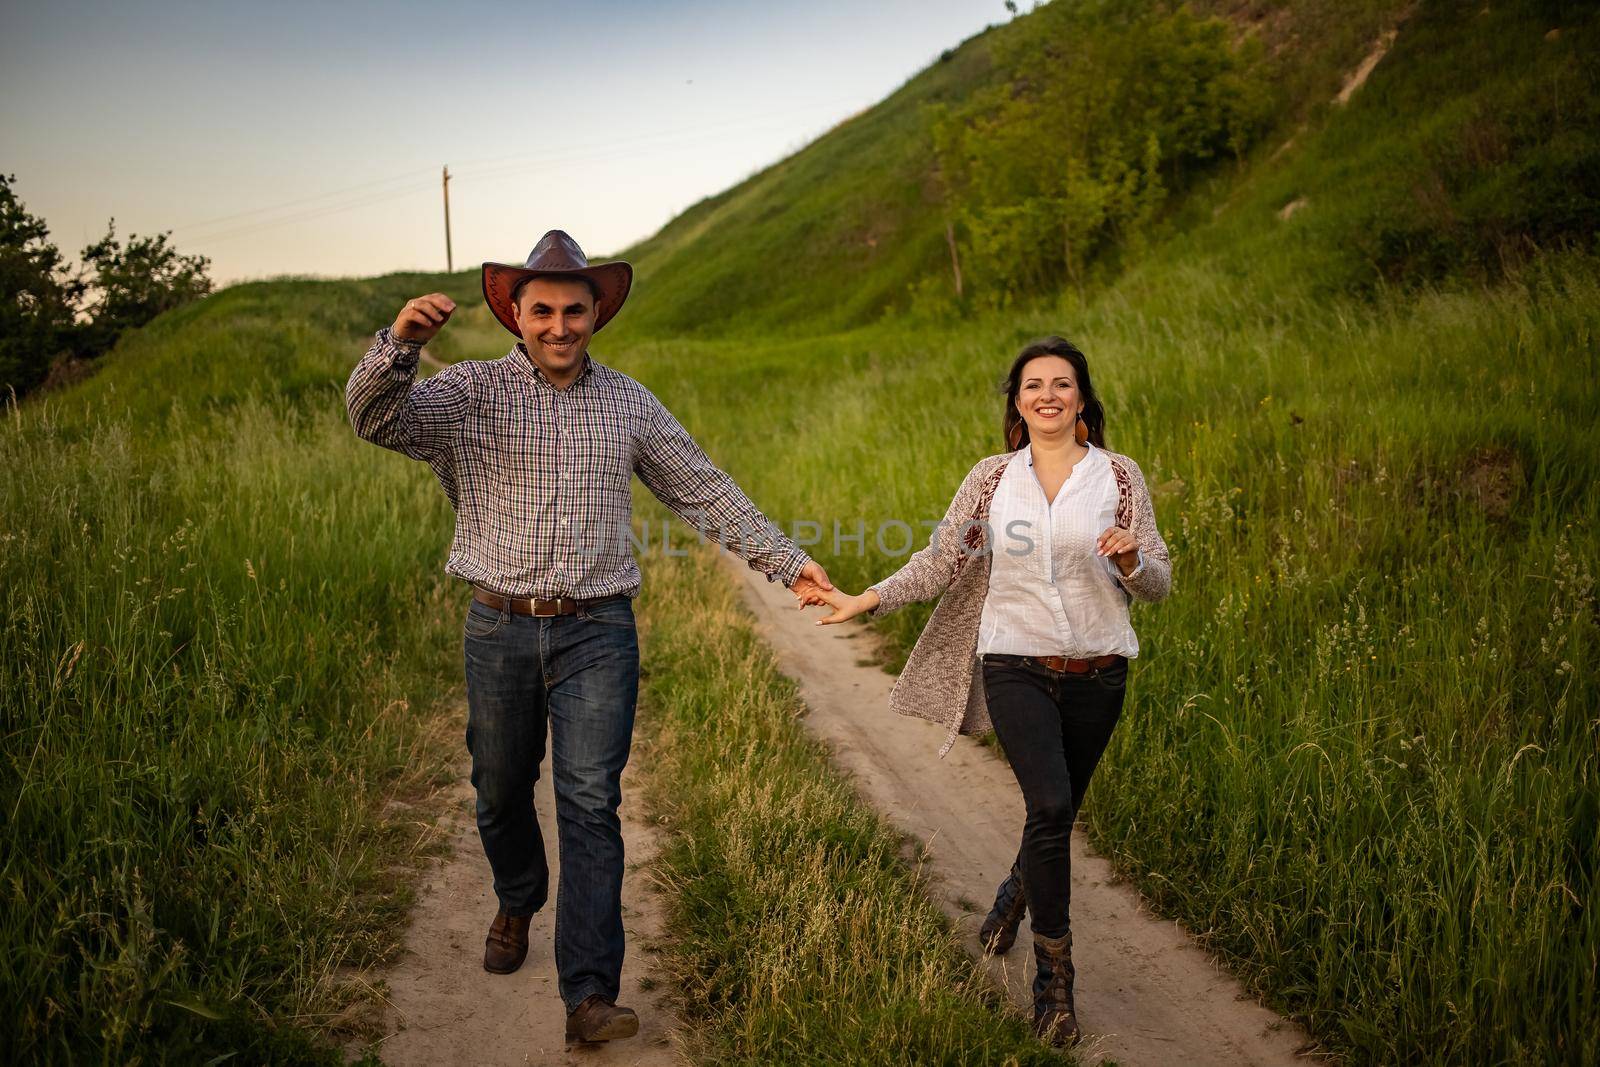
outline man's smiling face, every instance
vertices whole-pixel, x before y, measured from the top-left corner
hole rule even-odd
[[[596,308],[595,297],[588,283],[577,278],[535,277],[522,284],[515,297],[516,321],[529,354],[547,377],[560,386],[576,376],[595,328]]]

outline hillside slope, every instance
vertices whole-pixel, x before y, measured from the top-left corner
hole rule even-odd
[[[618,328],[631,336],[755,334],[779,328],[810,333],[852,328],[896,309],[942,318],[1020,300],[1048,299],[1072,279],[1104,282],[1167,240],[1220,228],[1226,242],[1279,243],[1278,212],[1297,199],[1292,243],[1304,259],[1327,259],[1320,283],[1340,291],[1431,282],[1454,276],[1493,278],[1537,247],[1592,242],[1600,212],[1600,166],[1593,11],[1577,3],[1475,4],[1444,0],[1421,3],[1211,0],[1180,10],[1169,4],[1058,0],[955,48],[876,107],[851,118],[791,157],[686,211],[655,235],[620,254],[638,268],[637,296]],[[1116,217],[1106,198],[1127,194],[1136,175],[1097,175],[1103,158],[1122,151],[1136,170],[1140,151],[1121,142],[1150,133],[1164,139],[1143,221]],[[1176,124],[1215,103],[1227,91],[1244,111],[1231,150],[1200,144],[1185,158],[1181,142],[1200,134]],[[1035,232],[1096,211],[1087,271],[1051,261],[1052,243]],[[1190,9],[1226,28],[1226,48],[1202,40],[1203,26],[1173,35],[1174,20]],[[1079,115],[1079,96],[1091,93],[1132,114]],[[940,114],[950,130],[977,129],[973,144],[938,147]],[[1023,280],[987,277],[1027,256],[1042,257]],[[947,225],[964,263],[964,295],[956,299]],[[1371,77],[1345,103],[1338,100],[1365,59]],[[1076,70],[1068,95],[1051,94],[1053,73]],[[1225,80],[1205,82],[1208,68],[1233,63]],[[1156,84],[1142,94],[1106,86]],[[1059,139],[1080,136],[1090,153]]]
[[[693,205],[651,238],[618,254],[636,265],[635,304],[629,308],[630,330],[683,333],[727,330],[752,323],[805,322],[828,330],[871,316],[903,297],[907,281],[938,264],[945,242],[934,210],[922,106],[960,101],[989,75],[988,37],[974,37],[879,104],[847,120],[804,149],[729,190]],[[818,293],[827,293],[827,305],[819,308]]]

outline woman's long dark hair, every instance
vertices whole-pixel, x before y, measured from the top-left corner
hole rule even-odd
[[[1104,428],[1104,410],[1093,388],[1085,355],[1071,342],[1059,336],[1050,336],[1034,342],[1023,348],[1012,365],[1003,387],[1006,397],[1003,432],[1008,450],[1018,450],[1030,442],[1029,431],[1016,403],[1020,390],[1023,367],[1031,360],[1043,356],[1058,356],[1068,361],[1074,367],[1077,389],[1084,401],[1081,417],[1088,427],[1090,443],[1105,449]]]

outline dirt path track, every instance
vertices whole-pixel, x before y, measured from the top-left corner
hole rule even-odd
[[[623,883],[623,916],[628,938],[619,1003],[634,1008],[640,1015],[640,1032],[635,1038],[567,1051],[564,1038],[565,1014],[557,990],[553,948],[556,870],[547,906],[531,921],[529,953],[522,967],[512,975],[490,975],[482,966],[485,933],[496,912],[490,871],[475,827],[473,790],[463,766],[440,826],[452,843],[446,862],[430,871],[414,911],[404,959],[385,975],[390,987],[390,1036],[378,1047],[385,1064],[422,1067],[577,1064],[589,1067],[632,1065],[656,1067],[680,1063],[669,1029],[675,1021],[657,997],[639,987],[649,968],[643,944],[659,930],[657,904],[638,867],[648,862],[656,847],[654,828],[643,820],[631,769],[624,774],[622,816],[628,868]],[[552,867],[556,867],[556,832],[548,755],[535,791],[535,802]]]
[[[901,828],[928,844],[944,907],[977,955],[977,928],[1014,856],[1024,814],[1019,791],[1007,765],[977,744],[963,738],[942,762],[936,755],[945,733],[943,727],[894,714],[886,702],[893,679],[876,666],[859,666],[875,637],[859,626],[816,627],[822,609],[798,612],[793,595],[725,552],[721,554],[759,620],[761,635],[776,649],[782,670],[799,683],[811,729],[831,746],[836,764],[851,775],[866,798]],[[1310,1037],[1298,1026],[1257,1003],[1173,922],[1153,917],[1132,888],[1117,881],[1108,862],[1093,853],[1080,832],[1073,843],[1073,918],[1078,1012],[1087,1037],[1080,1051],[1088,1062],[1111,1058],[1124,1065],[1178,1065],[1305,1064]],[[1030,1004],[1031,938],[1026,922],[1012,952],[987,964],[1017,1004]],[[961,908],[962,899],[979,904],[977,915]]]

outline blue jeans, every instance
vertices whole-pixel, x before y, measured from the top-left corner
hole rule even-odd
[[[469,711],[466,740],[471,757],[478,827],[501,907],[510,915],[531,915],[547,902],[550,869],[532,799],[548,732],[551,739],[560,869],[556,909],[555,950],[560,992],[569,1012],[594,992],[616,1000],[625,946],[620,897],[625,857],[619,817],[620,778],[629,756],[639,681],[639,647],[631,599],[622,595],[581,607],[577,614],[543,617],[514,614],[471,601],[464,623],[464,652]]]

